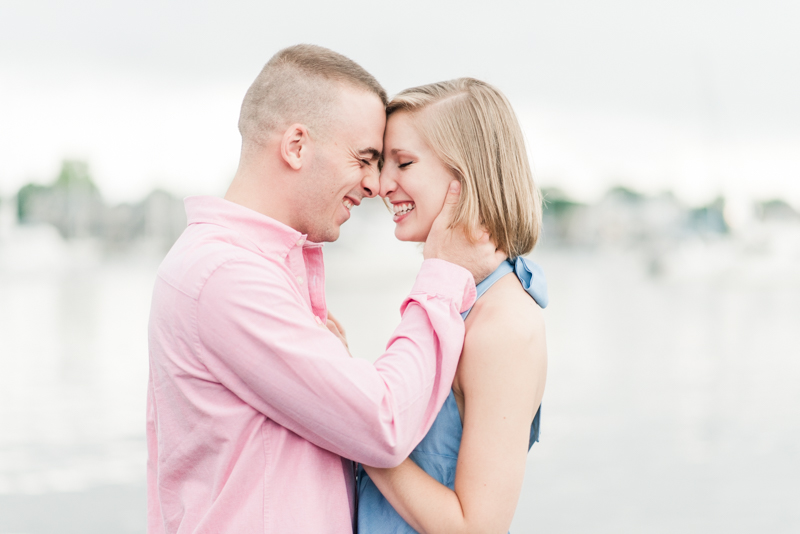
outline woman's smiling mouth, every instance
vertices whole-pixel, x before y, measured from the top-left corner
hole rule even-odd
[[[393,218],[394,222],[398,222],[401,220],[415,208],[415,203],[409,201],[407,202],[399,202],[392,205],[393,213],[394,213]]]

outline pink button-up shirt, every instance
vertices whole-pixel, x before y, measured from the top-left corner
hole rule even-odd
[[[467,270],[441,260],[425,260],[410,295],[401,307],[402,319],[383,354],[374,364],[350,357],[342,343],[324,327],[327,318],[321,245],[306,241],[306,236],[266,216],[216,197],[193,197],[185,200],[189,225],[160,266],[153,294],[149,328],[150,368],[147,415],[148,469],[148,533],[352,533],[354,509],[354,482],[352,461],[387,467],[399,464],[428,431],[450,390],[465,334],[460,312],[475,302],[475,285]]]

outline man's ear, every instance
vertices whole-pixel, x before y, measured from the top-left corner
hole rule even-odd
[[[290,167],[295,170],[302,168],[304,160],[307,159],[308,147],[310,139],[308,129],[303,124],[293,124],[287,128],[281,140],[280,151],[281,156]]]

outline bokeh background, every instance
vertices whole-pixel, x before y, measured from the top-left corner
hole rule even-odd
[[[191,1],[118,3],[85,0],[32,2],[4,0],[0,5],[0,534],[144,532],[146,333],[149,296],[158,263],[185,225],[181,197],[197,194],[223,195],[237,165],[239,140],[236,123],[242,95],[268,58],[282,47],[304,41],[327,46],[356,60],[376,76],[391,94],[409,86],[467,75],[490,81],[508,94],[523,125],[538,182],[547,197],[544,236],[532,256],[548,274],[552,304],[546,311],[550,364],[543,410],[543,438],[531,451],[513,533],[800,532],[800,67],[800,4],[792,1],[494,1],[321,2]],[[374,360],[399,319],[398,309],[422,260],[419,247],[394,241],[390,216],[377,200],[355,209],[338,242],[326,246],[329,306],[345,324],[355,356]]]

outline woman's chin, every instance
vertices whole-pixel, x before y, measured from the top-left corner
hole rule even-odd
[[[430,229],[427,231],[415,231],[409,228],[400,226],[396,226],[394,234],[396,238],[400,241],[409,242],[415,242],[424,243],[426,240]]]
[[[407,235],[407,232],[402,228],[398,226],[396,226],[394,233],[395,237],[400,241],[410,241],[410,240]]]

